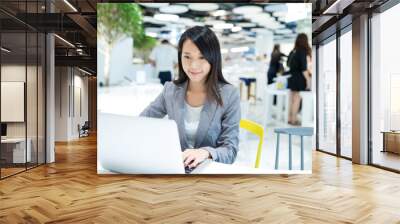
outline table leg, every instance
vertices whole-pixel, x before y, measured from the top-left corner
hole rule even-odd
[[[250,96],[251,98],[250,93],[250,85],[252,84],[246,85],[247,87],[247,99],[250,100]]]
[[[284,101],[283,103],[284,99],[284,96],[282,95],[276,95],[277,99],[276,107],[277,107],[276,119],[281,122],[282,121],[284,121]]]
[[[280,134],[278,133],[277,132],[277,136],[276,151],[275,165],[275,169],[278,169],[279,161],[279,138]]]
[[[289,134],[289,170],[292,170],[292,149],[291,138],[291,134]]]
[[[284,96],[285,100],[285,104],[284,107],[285,105],[284,116],[284,123],[287,124],[288,124],[289,110],[289,96],[288,94]]]
[[[272,117],[272,107],[273,99],[270,98],[273,98],[273,95],[268,93],[268,92],[264,95],[266,95],[265,106],[265,125],[263,126],[267,126],[266,125],[271,123]]]
[[[301,136],[301,170],[304,170],[304,155],[303,140],[303,136]]]

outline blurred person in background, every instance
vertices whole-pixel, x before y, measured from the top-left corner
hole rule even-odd
[[[271,58],[267,74],[267,83],[270,84],[274,82],[274,78],[278,77],[277,76],[277,73],[279,73],[283,72],[283,65],[281,61],[282,59],[282,57],[287,57],[286,55],[280,52],[280,46],[279,44],[275,44],[273,50],[271,54]]]
[[[175,66],[176,68],[178,61],[177,62],[178,55],[176,48],[171,45],[168,40],[164,39],[163,38],[160,45],[156,46],[152,51],[149,57],[150,61],[153,66],[155,66],[158,76],[162,85],[164,85],[166,81],[171,81],[173,77],[173,71]]]
[[[297,118],[297,113],[298,115],[301,100],[300,91],[311,90],[311,55],[312,53],[310,45],[309,46],[307,35],[302,33],[297,36],[294,48],[290,54],[288,63],[290,70],[291,77],[288,80],[288,87],[291,91],[290,95],[289,114],[288,123],[294,125],[298,125],[300,124]]]

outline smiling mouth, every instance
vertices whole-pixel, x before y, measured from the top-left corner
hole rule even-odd
[[[200,72],[190,72],[190,74],[195,75],[200,75],[202,73]]]

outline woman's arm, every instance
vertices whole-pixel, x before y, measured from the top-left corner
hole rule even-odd
[[[227,102],[224,102],[227,106],[225,113],[222,117],[222,127],[221,132],[217,140],[217,148],[209,147],[203,147],[203,149],[207,150],[210,154],[213,160],[217,162],[226,163],[230,164],[234,162],[237,154],[238,149],[239,135],[239,125],[241,117],[240,110],[240,100],[239,91],[235,88],[231,96]]]
[[[307,67],[307,68],[304,72],[303,70],[303,74],[306,80],[306,88],[310,90],[311,88],[311,81],[312,83],[311,76],[311,58],[308,54],[306,57]]]
[[[171,84],[166,82],[162,92],[158,95],[156,99],[152,102],[141,112],[139,116],[149,117],[158,118],[163,118],[167,113],[166,109],[165,96],[166,88]]]

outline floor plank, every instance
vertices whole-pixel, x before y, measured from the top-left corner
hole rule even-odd
[[[166,223],[337,223],[400,223],[400,175],[369,166],[353,165],[350,161],[313,151],[313,175],[217,175],[186,176],[172,175],[165,176],[127,175],[104,176],[96,174],[96,138],[92,136],[73,142],[56,144],[56,163],[42,166],[0,181],[0,223]]]

